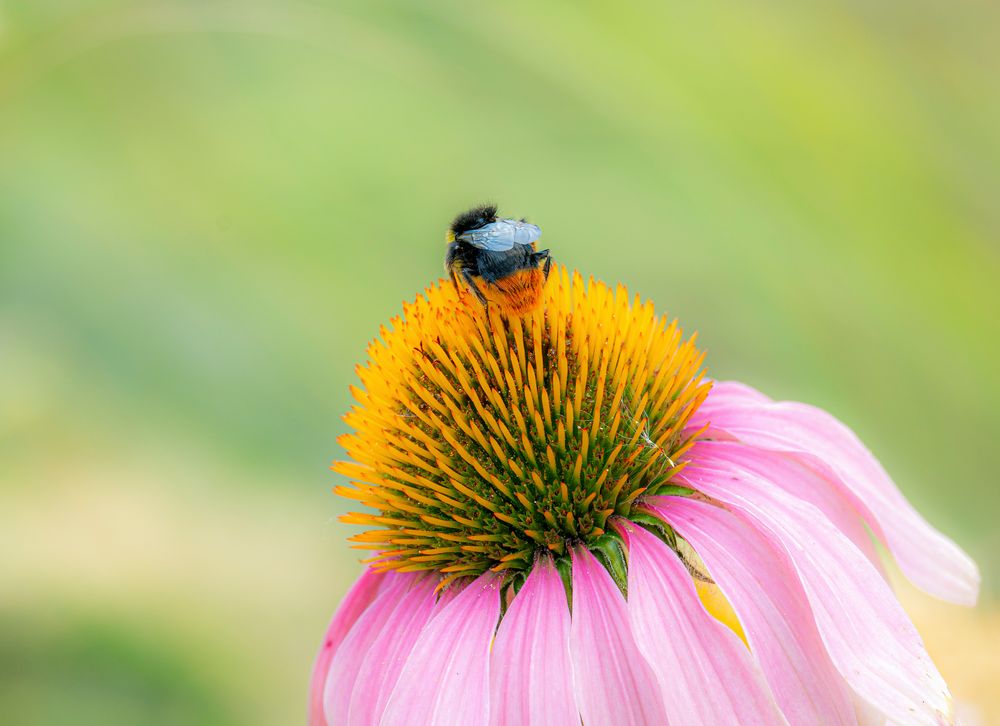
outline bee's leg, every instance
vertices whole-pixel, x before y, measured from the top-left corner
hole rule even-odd
[[[472,272],[468,269],[463,269],[462,274],[464,281],[474,294],[484,308],[488,308],[488,300],[476,284],[473,278]]]
[[[534,258],[537,260],[545,259],[543,270],[544,277],[547,281],[550,272],[552,260],[549,254],[549,250],[547,249],[535,253]]]

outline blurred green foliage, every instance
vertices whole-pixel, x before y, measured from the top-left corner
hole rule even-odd
[[[7,723],[301,723],[309,668],[327,616],[357,570],[327,469],[364,345],[409,297],[441,274],[444,228],[454,212],[487,198],[540,224],[557,260],[650,297],[701,336],[712,376],[745,380],[770,394],[823,405],[854,426],[925,515],[978,557],[991,599],[1000,576],[996,442],[1000,436],[1000,204],[1000,84],[1000,11],[986,0],[780,3],[376,2],[9,0],[0,4],[0,496],[0,563],[6,596],[0,602],[0,721]]]

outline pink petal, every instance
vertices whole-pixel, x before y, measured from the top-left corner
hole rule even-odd
[[[495,726],[521,725],[528,726],[579,726],[580,718],[573,695],[572,674],[569,651],[570,613],[563,582],[550,557],[546,555],[539,558],[527,580],[512,602],[500,624],[493,647],[490,669],[491,680],[490,703],[491,723]]]
[[[697,410],[704,419],[706,414],[713,412],[716,408],[736,405],[768,403],[772,400],[764,394],[748,385],[735,381],[714,381],[708,397]]]
[[[643,726],[668,723],[662,694],[654,674],[639,651],[630,628],[625,599],[607,572],[591,553],[581,546],[572,551],[573,591],[570,649],[577,703],[583,723],[589,726]]]
[[[431,617],[435,603],[435,579],[428,577],[416,581],[410,589],[400,595],[396,605],[365,655],[354,681],[355,685],[350,700],[349,717],[344,723],[353,726],[374,726],[379,723],[387,702],[402,669],[420,633]]]
[[[333,615],[321,648],[317,656],[312,673],[310,691],[309,722],[311,726],[326,726],[327,723],[323,715],[323,693],[331,660],[347,633],[361,614],[375,598],[385,578],[383,574],[367,568],[347,594]]]
[[[862,554],[819,510],[761,479],[734,466],[721,463],[711,468],[690,466],[679,477],[684,483],[730,506],[784,549],[801,580],[822,639],[834,664],[855,692],[893,721],[934,724],[950,710],[950,694],[917,633],[886,582]],[[665,506],[670,500],[653,496],[654,506]]]
[[[375,599],[356,621],[331,660],[323,692],[323,711],[328,724],[339,726],[348,722],[349,707],[358,673],[370,649],[375,645],[380,632],[392,615],[400,599],[417,577],[412,574],[389,573],[385,575],[386,581]]]
[[[688,455],[690,459],[711,466],[713,461],[722,461],[734,464],[780,487],[791,495],[808,502],[816,507],[846,536],[864,553],[878,570],[885,575],[880,557],[858,511],[847,498],[824,478],[794,455],[785,452],[761,449],[738,442],[722,441],[703,441],[695,444]]]
[[[929,525],[901,494],[877,460],[848,428],[828,413],[804,404],[784,402],[780,403],[733,404],[729,406],[703,407],[692,417],[692,426],[711,420],[711,430],[718,430],[754,446],[797,453],[811,466],[815,466],[847,495],[868,524],[894,555],[902,571],[918,586],[941,599],[972,606],[977,598],[980,578],[977,566],[956,544]]]
[[[855,724],[850,691],[830,660],[814,622],[809,604],[790,563],[765,537],[732,513],[707,503],[684,497],[669,497],[662,508],[651,508],[655,514],[673,526],[696,551],[737,614],[750,646],[785,716],[791,724]]]
[[[422,631],[407,660],[387,704],[381,722],[382,726],[446,726],[474,726],[489,723],[489,654],[500,611],[499,578],[488,572],[468,585],[447,604],[439,609]]]
[[[639,649],[653,668],[662,688],[670,722],[678,724],[785,724],[784,719],[750,653],[736,634],[713,617],[702,606],[689,573],[677,555],[657,537],[641,527],[629,523],[618,526],[628,541],[629,559],[629,587],[628,614]]]

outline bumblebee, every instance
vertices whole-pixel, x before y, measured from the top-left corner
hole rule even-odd
[[[448,244],[445,267],[457,289],[465,285],[485,308],[491,303],[498,305],[502,312],[512,315],[524,315],[536,308],[541,298],[542,287],[550,272],[551,260],[548,249],[536,251],[536,243],[542,234],[540,228],[524,220],[498,219],[496,205],[484,204],[458,215],[451,224],[446,238]]]

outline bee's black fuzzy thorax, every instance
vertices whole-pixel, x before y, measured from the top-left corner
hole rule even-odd
[[[493,204],[484,204],[473,208],[456,216],[450,227],[451,231],[456,237],[468,231],[478,229],[497,220],[497,205]]]

